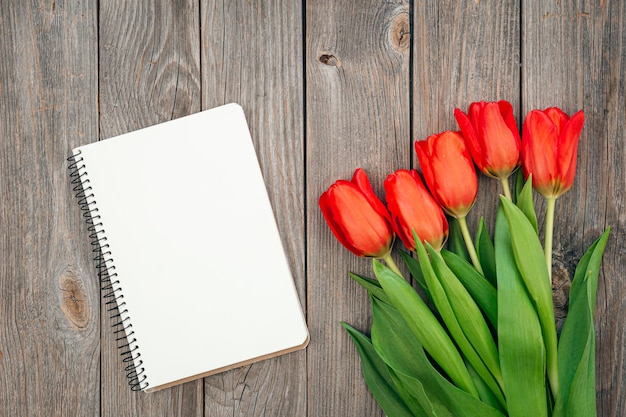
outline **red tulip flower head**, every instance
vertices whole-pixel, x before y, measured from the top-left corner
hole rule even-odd
[[[502,179],[507,179],[520,163],[520,136],[511,105],[508,101],[491,102],[489,103],[482,101],[470,104],[467,115],[459,109],[455,109],[454,113],[471,155],[478,168],[485,174],[491,177]]]
[[[339,180],[332,185],[319,197],[319,205],[326,221],[333,233],[340,243],[357,256],[365,257],[382,258],[389,254],[393,243],[394,233],[391,224],[391,217],[384,205],[374,193],[369,180],[365,172],[360,168],[355,171],[352,181]]]
[[[392,224],[395,231],[408,249],[414,251],[416,247],[413,233],[413,229],[423,242],[427,242],[437,250],[441,249],[448,235],[448,224],[442,209],[426,189],[417,171],[413,170],[398,170],[387,177],[384,183],[387,203],[392,216]]]
[[[558,197],[567,191],[572,185],[575,177],[578,143],[584,123],[584,114],[582,110],[570,117],[558,108],[554,107],[543,110],[533,110],[527,115],[523,125],[522,142],[522,161],[523,173],[526,178],[532,173],[533,188],[545,197],[550,198]]]
[[[424,141],[415,142],[415,148],[426,183],[432,195],[446,213],[456,218],[465,217],[474,203],[477,195],[477,177],[473,163],[463,138],[459,133],[448,131],[430,136]]]

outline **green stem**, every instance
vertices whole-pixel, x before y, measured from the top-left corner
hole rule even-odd
[[[389,253],[382,258],[390,269],[397,274],[402,277],[403,275],[402,273],[393,259]]]
[[[546,264],[547,266],[550,279],[551,281],[552,273],[552,247],[553,239],[554,217],[555,209],[556,197],[548,197],[547,199],[546,216],[545,225],[544,248]]]
[[[510,200],[512,201],[512,197],[509,184],[508,177],[506,178],[500,178],[503,188],[504,195]]]
[[[467,224],[465,217],[458,217],[457,220],[459,224],[469,255],[475,268],[479,272],[484,276],[484,273],[479,261],[469,230]]]

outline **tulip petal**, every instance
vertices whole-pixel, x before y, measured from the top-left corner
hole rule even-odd
[[[572,116],[565,124],[559,137],[558,146],[558,156],[557,165],[559,170],[558,175],[561,181],[560,195],[568,190],[573,183],[575,176],[577,158],[578,144],[580,136],[584,123],[584,114],[582,110]]]
[[[428,185],[432,183],[434,179],[433,176],[429,161],[430,160],[431,152],[429,144],[429,139],[422,141],[415,141],[415,148],[416,154],[418,158],[420,167],[425,180]],[[436,198],[436,195],[433,196]]]
[[[475,102],[471,103],[468,109],[468,115],[472,123],[474,130],[478,133],[480,128],[479,123],[481,119],[482,121],[484,109],[487,103],[483,101]]]
[[[331,231],[337,240],[352,253],[358,256],[362,256],[362,254],[357,248],[353,247],[349,241],[345,237],[342,231],[340,226],[335,219],[332,212],[331,205],[329,201],[329,191],[325,192],[320,196],[319,201],[319,205],[323,215]]]
[[[446,219],[440,207],[427,191],[416,170],[399,170],[388,176],[384,183],[389,209],[393,217],[393,228],[409,250],[415,250],[415,243],[413,237],[413,229],[417,232],[422,239],[438,249],[442,246],[447,236],[448,228]]]
[[[339,180],[328,189],[320,198],[319,203],[323,214],[332,232],[341,243],[352,252],[359,256],[379,257],[385,255],[389,250],[392,238],[391,227],[386,219],[379,215],[356,185],[348,181]]]
[[[457,132],[443,132],[433,140],[435,152],[431,158],[431,170],[437,173],[433,186],[437,191],[430,191],[439,196],[439,202],[449,214],[459,217],[466,215],[476,199],[477,191],[477,179],[473,165],[463,139]]]
[[[432,195],[446,213],[454,217],[460,217],[465,216],[472,206],[475,200],[477,192],[477,180],[475,168],[462,136],[456,132],[447,131],[439,134],[431,135],[424,141],[415,142],[415,147],[426,184]]]
[[[563,128],[569,118],[566,113],[565,113],[560,109],[556,107],[552,107],[544,110],[543,113],[550,118],[556,127],[557,131],[557,136],[560,135]]]
[[[341,193],[336,193],[334,200],[338,208],[335,213],[335,217],[341,226],[344,233],[344,238],[348,241],[351,246],[361,248],[363,256],[374,256],[378,254],[382,248],[386,246],[390,235],[389,225],[384,219],[377,215],[377,212],[370,206],[365,198],[355,186],[354,189],[346,187]]]
[[[484,173],[493,177],[500,178],[507,178],[518,165],[519,161],[519,153],[520,145],[519,140],[510,129],[508,124],[505,121],[500,111],[500,105],[497,103],[487,103],[483,111],[483,116],[479,124],[479,134],[480,142],[483,153],[484,164],[486,169],[482,169]]]
[[[363,194],[369,203],[379,215],[391,221],[390,215],[384,205],[376,195],[374,192],[368,177],[364,170],[360,168],[355,170],[352,180],[352,183],[356,185],[360,190]]]
[[[474,161],[480,170],[484,172],[485,165],[481,148],[481,144],[479,143],[479,139],[475,129],[469,117],[459,109],[455,109],[454,115],[465,139],[466,144]]]
[[[392,225],[396,233],[409,250],[414,250],[414,245],[409,224],[415,223],[415,209],[419,204],[415,199],[416,193],[414,188],[410,182],[415,181],[407,175],[408,171],[398,171],[388,176],[384,183],[387,203],[393,218]],[[409,183],[406,177],[409,177]]]
[[[518,142],[521,140],[518,127],[516,122],[515,117],[512,106],[509,102],[501,99],[498,103],[500,110],[502,116],[505,123],[516,138]]]
[[[524,176],[527,178],[532,173],[533,186],[538,192],[547,197],[552,195],[552,188],[557,172],[556,164],[557,146],[557,129],[553,121],[545,114],[541,111],[537,110],[533,110],[527,116],[524,122],[523,128],[522,145],[522,153]]]

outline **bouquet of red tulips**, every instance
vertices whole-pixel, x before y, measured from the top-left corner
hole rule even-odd
[[[461,132],[447,131],[414,143],[422,175],[415,170],[397,170],[384,181],[386,205],[376,196],[365,172],[357,168],[351,181],[337,180],[319,199],[320,208],[333,234],[345,247],[358,256],[372,258],[374,278],[349,274],[369,292],[373,315],[371,337],[342,322],[360,353],[364,378],[377,402],[389,417],[429,416],[532,417],[588,417],[596,415],[594,322],[593,317],[600,263],[610,230],[597,239],[579,261],[571,284],[568,314],[559,336],[556,328],[551,284],[553,223],[556,199],[571,187],[575,176],[578,143],[585,119],[582,110],[570,117],[558,108],[531,111],[524,120],[521,137],[509,102],[472,103],[466,113],[454,110]],[[503,188],[492,237],[482,219],[473,238],[465,220],[476,199],[478,184],[474,164],[483,173],[500,181]],[[416,283],[417,291],[405,278],[390,254],[397,235],[409,251],[400,251],[400,257]],[[542,245],[539,235],[532,188],[547,199]],[[509,179],[521,164],[522,169]]]

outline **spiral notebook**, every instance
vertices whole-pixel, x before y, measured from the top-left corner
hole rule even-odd
[[[303,348],[308,344],[309,335],[242,108],[236,104],[230,104],[74,149],[70,165],[71,177],[95,247],[102,248],[98,257],[107,303],[118,308],[113,310],[118,319],[112,331],[127,336],[121,348],[132,389],[150,392]]]

